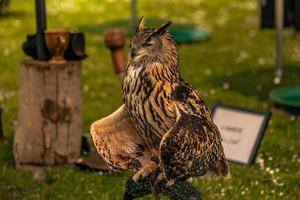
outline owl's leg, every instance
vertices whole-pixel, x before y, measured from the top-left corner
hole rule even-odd
[[[136,182],[142,177],[146,177],[152,172],[158,168],[158,167],[157,163],[153,161],[150,161],[144,165],[141,169],[136,172],[132,178],[132,180]]]
[[[164,174],[163,173],[159,173],[156,178],[156,179],[154,183],[155,186],[159,184],[158,183],[164,180],[165,180]],[[172,180],[168,180],[166,184],[166,187],[168,187],[172,186],[175,182],[177,180],[173,179],[170,179]]]

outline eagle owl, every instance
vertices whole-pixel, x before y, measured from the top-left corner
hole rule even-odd
[[[225,158],[219,130],[213,122],[211,114],[198,92],[189,84],[181,78],[178,68],[179,60],[179,53],[176,43],[167,29],[171,22],[166,23],[157,28],[144,28],[144,17],[139,23],[135,34],[132,39],[130,57],[122,82],[122,92],[124,103],[119,109],[110,115],[93,123],[91,127],[91,134],[95,145],[99,153],[111,168],[117,170],[131,170],[135,172],[133,180],[138,181],[140,177],[145,177],[155,170],[159,170],[161,172],[158,178],[167,180],[170,186],[177,180],[184,180],[194,177],[203,175],[209,170],[214,170],[217,174],[226,176],[229,172],[228,164]]]

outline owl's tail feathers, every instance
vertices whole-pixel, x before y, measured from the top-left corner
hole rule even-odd
[[[136,171],[146,163],[150,161],[151,157],[151,153],[144,142],[140,134],[137,129],[136,130],[124,105],[110,115],[95,122],[91,125],[91,135],[95,146],[98,152],[111,168],[115,170],[124,170],[128,169]]]
[[[210,168],[204,176],[204,178],[210,179],[214,179],[223,178],[227,179],[231,178],[231,175],[228,162],[224,159],[220,159],[215,162],[214,167]]]
[[[218,175],[223,176],[225,178],[230,178],[231,174],[230,173],[229,166],[228,162],[224,159],[220,159],[222,160],[217,160],[215,163],[215,168],[218,170],[216,170]]]

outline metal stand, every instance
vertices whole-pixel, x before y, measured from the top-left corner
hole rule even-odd
[[[282,79],[283,73],[283,26],[284,4],[283,0],[275,0],[275,6],[276,24],[276,34],[277,32],[276,39],[276,67],[274,81],[273,79],[274,84],[280,84]]]
[[[137,0],[131,0],[131,26],[134,30],[136,28],[137,20]]]
[[[2,124],[2,110],[0,106],[0,144],[3,143],[5,144],[7,142],[4,136],[4,134]]]
[[[37,33],[37,59],[42,61],[46,61],[48,59],[44,37],[44,32],[47,26],[46,23],[46,13],[45,4],[45,0],[36,0],[35,3],[36,15]]]

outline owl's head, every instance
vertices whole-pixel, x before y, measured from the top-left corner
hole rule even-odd
[[[143,17],[142,17],[137,26],[136,32],[132,39],[131,46],[131,51],[130,56],[132,60],[139,60],[140,58],[144,58],[149,59],[155,62],[164,61],[162,60],[171,59],[178,60],[178,51],[177,46],[172,36],[166,29],[171,25],[170,21],[156,28],[145,28],[145,21]]]

